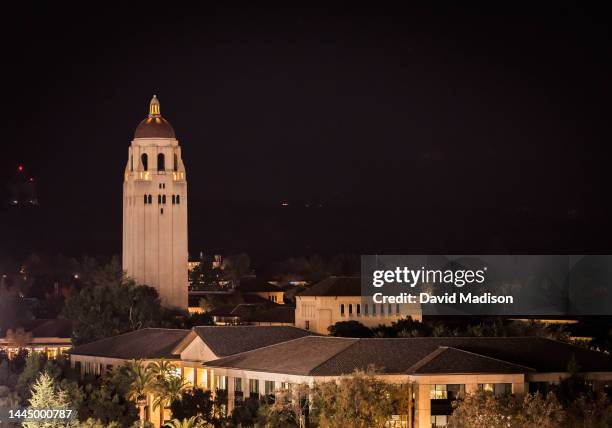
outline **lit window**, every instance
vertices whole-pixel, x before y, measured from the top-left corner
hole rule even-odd
[[[256,379],[250,379],[249,382],[249,390],[250,396],[254,397],[258,397],[259,393],[259,381]]]
[[[447,427],[448,421],[448,416],[446,415],[432,415],[431,418],[431,424],[432,428],[443,428]]]
[[[216,389],[219,390],[226,390],[227,388],[227,376],[216,375],[215,377],[215,381]]]
[[[498,396],[512,393],[512,383],[486,383],[484,384],[478,384],[478,389],[486,391],[491,392],[495,395]]]
[[[453,400],[463,397],[465,393],[465,384],[436,384],[434,385],[430,385],[430,399],[435,400],[444,400],[448,399]]]

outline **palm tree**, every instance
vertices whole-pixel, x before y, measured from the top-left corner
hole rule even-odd
[[[188,383],[176,374],[176,366],[172,363],[166,360],[159,360],[154,362],[150,365],[154,378],[154,391],[155,399],[153,403],[153,410],[160,408],[160,426],[163,424],[164,410],[172,401],[181,399],[182,392],[186,389]]]
[[[171,377],[175,377],[176,375],[177,366],[173,363],[167,360],[163,359],[159,359],[152,362],[149,366],[153,374],[157,381],[160,381]]]
[[[182,421],[178,419],[174,419],[170,421],[163,425],[163,427],[174,428],[196,428],[202,425],[200,422],[199,417],[194,416],[188,419],[184,418]]]
[[[145,422],[145,414],[144,410],[146,403],[147,393],[152,392],[155,385],[155,375],[149,366],[144,366],[141,360],[132,360],[127,362],[120,368],[125,375],[129,380],[129,387],[126,399],[127,398],[136,402],[139,408],[140,422],[141,427],[143,427]]]

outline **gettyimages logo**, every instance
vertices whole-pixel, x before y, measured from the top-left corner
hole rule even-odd
[[[543,316],[612,315],[612,255],[499,255],[362,255],[361,260],[361,293],[364,304],[409,304],[420,305],[418,310],[427,315],[522,315]]]
[[[418,285],[431,284],[440,284],[453,285],[460,288],[465,285],[476,284],[483,284],[485,281],[485,274],[487,267],[478,270],[466,269],[452,270],[448,269],[444,270],[440,269],[426,269],[424,266],[419,269],[411,269],[407,267],[396,267],[395,269],[389,270],[374,270],[372,277],[372,285],[378,288],[388,284],[407,285],[412,288]]]

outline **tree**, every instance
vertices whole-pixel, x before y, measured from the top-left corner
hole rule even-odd
[[[204,421],[211,424],[217,423],[213,413],[213,403],[211,391],[205,391],[199,388],[192,388],[182,392],[180,399],[172,401],[170,407],[173,417],[180,419],[184,419],[193,416],[198,416]]]
[[[309,389],[308,385],[304,384],[299,384],[287,389],[283,389],[275,392],[275,400],[271,403],[265,403],[261,405],[258,412],[260,424],[266,427],[275,427],[279,426],[286,427],[302,427],[306,426],[306,418],[308,414],[309,403],[308,399]]]
[[[169,406],[171,402],[182,398],[182,394],[187,386],[186,381],[176,374],[176,366],[167,360],[159,360],[151,363],[150,368],[153,374],[154,379],[153,390],[155,398],[153,404],[153,410],[160,409],[160,425],[164,424],[164,410]]]
[[[68,410],[72,407],[65,392],[61,388],[56,388],[54,380],[48,373],[41,373],[32,387],[28,409],[59,409]],[[24,422],[23,425],[26,428],[61,428],[76,427],[78,423],[74,420],[49,420],[42,422]]]
[[[238,283],[241,278],[246,275],[250,273],[250,260],[249,256],[245,253],[240,253],[240,254],[229,256],[224,259],[222,265],[223,275],[225,279],[231,282],[234,288]]]
[[[237,405],[232,412],[230,419],[232,426],[253,427],[258,421],[258,415],[259,409],[261,402],[256,398],[250,397],[243,401],[241,405]]]
[[[25,346],[32,341],[33,336],[31,332],[27,332],[22,328],[18,328],[14,330],[9,328],[6,332],[6,338],[8,342],[19,348],[21,348]]]
[[[88,418],[88,419],[78,424],[78,428],[120,428],[119,424],[115,422],[111,422],[110,424],[106,424],[98,420],[92,419],[93,418]]]
[[[367,338],[372,337],[373,334],[371,330],[359,322],[352,320],[350,321],[344,321],[338,322],[333,325],[328,327],[329,334],[333,336],[340,337]]]
[[[196,428],[202,426],[201,422],[197,416],[191,416],[193,417],[180,419],[176,418],[170,421],[163,425],[164,427],[173,428]]]
[[[125,375],[128,380],[129,384],[126,398],[137,403],[139,410],[139,416],[141,425],[144,425],[145,419],[146,394],[153,391],[154,387],[155,373],[148,366],[144,366],[141,360],[133,360],[123,364],[120,368],[121,373]]]
[[[78,345],[146,327],[155,327],[160,325],[162,318],[162,309],[157,291],[153,288],[143,285],[137,285],[131,281],[124,282],[120,281],[84,287],[79,293],[67,299],[63,312],[64,316],[73,321],[73,344]]]
[[[100,421],[105,426],[112,423],[116,423],[122,427],[130,427],[139,421],[139,417],[136,403],[128,398],[130,394],[131,383],[129,378],[125,375],[124,370],[119,366],[107,371],[102,377],[98,379],[94,377],[87,379],[86,378],[82,388],[87,397],[79,408],[78,414],[81,419],[91,418]]]
[[[26,404],[30,398],[31,389],[32,385],[36,380],[41,372],[43,372],[47,361],[46,355],[39,353],[31,353],[26,359],[25,367],[17,379],[16,387],[16,391],[18,394],[22,403]]]
[[[555,428],[563,425],[566,419],[566,414],[553,393],[543,396],[538,393],[534,394],[527,394],[522,398],[508,394],[497,398],[493,393],[486,391],[478,391],[467,395],[463,399],[453,402],[454,410],[447,425],[451,428],[468,427],[482,428]]]
[[[593,395],[581,394],[567,407],[568,421],[568,426],[584,428],[607,428],[612,426],[612,405],[607,394],[601,394]]]
[[[476,393],[468,394],[461,400],[456,400],[453,404],[454,409],[449,421],[449,428],[461,428],[465,427],[478,428],[508,428],[512,417],[511,410],[502,400],[495,397],[491,392],[483,391],[477,391]]]
[[[0,408],[17,408],[19,405],[19,400],[17,394],[13,391],[6,385],[0,385]]]
[[[321,426],[332,428],[349,427],[353,428],[384,427],[391,415],[399,413],[398,402],[403,401],[397,397],[404,392],[399,386],[390,384],[377,379],[372,368],[367,371],[357,371],[351,375],[341,377],[338,381],[318,383],[312,388],[312,419]]]
[[[545,396],[538,393],[534,394],[526,394],[523,398],[522,402],[518,401],[520,399],[514,399],[516,409],[514,423],[517,427],[534,428],[555,428],[563,425],[566,418],[565,412],[553,393],[550,393]]]
[[[26,359],[25,367],[17,379],[16,389],[21,401],[24,405],[28,402],[32,385],[36,380],[41,372],[45,372],[65,391],[69,394],[70,401],[76,406],[80,405],[83,398],[83,393],[79,389],[78,383],[79,375],[75,370],[70,367],[70,363],[67,357],[63,356],[59,356],[50,360],[44,353],[32,353]]]
[[[15,286],[9,288],[7,285],[0,283],[0,331],[12,327],[32,317],[30,309],[23,299],[19,294],[19,287]]]

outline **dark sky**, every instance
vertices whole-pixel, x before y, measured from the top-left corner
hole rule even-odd
[[[0,216],[0,253],[19,254],[33,251],[103,254],[120,253],[122,173],[134,128],[145,115],[151,94],[160,97],[162,113],[174,126],[183,149],[189,185],[190,251],[248,252],[261,257],[340,252],[606,252],[611,242],[610,164],[611,62],[609,11],[555,4],[463,9],[276,9],[205,7],[199,9],[162,7],[78,9],[55,2],[52,6],[25,5],[3,18],[3,154],[0,158],[0,183],[10,182],[19,163],[36,179],[41,207],[31,211],[7,206],[5,188]]]

